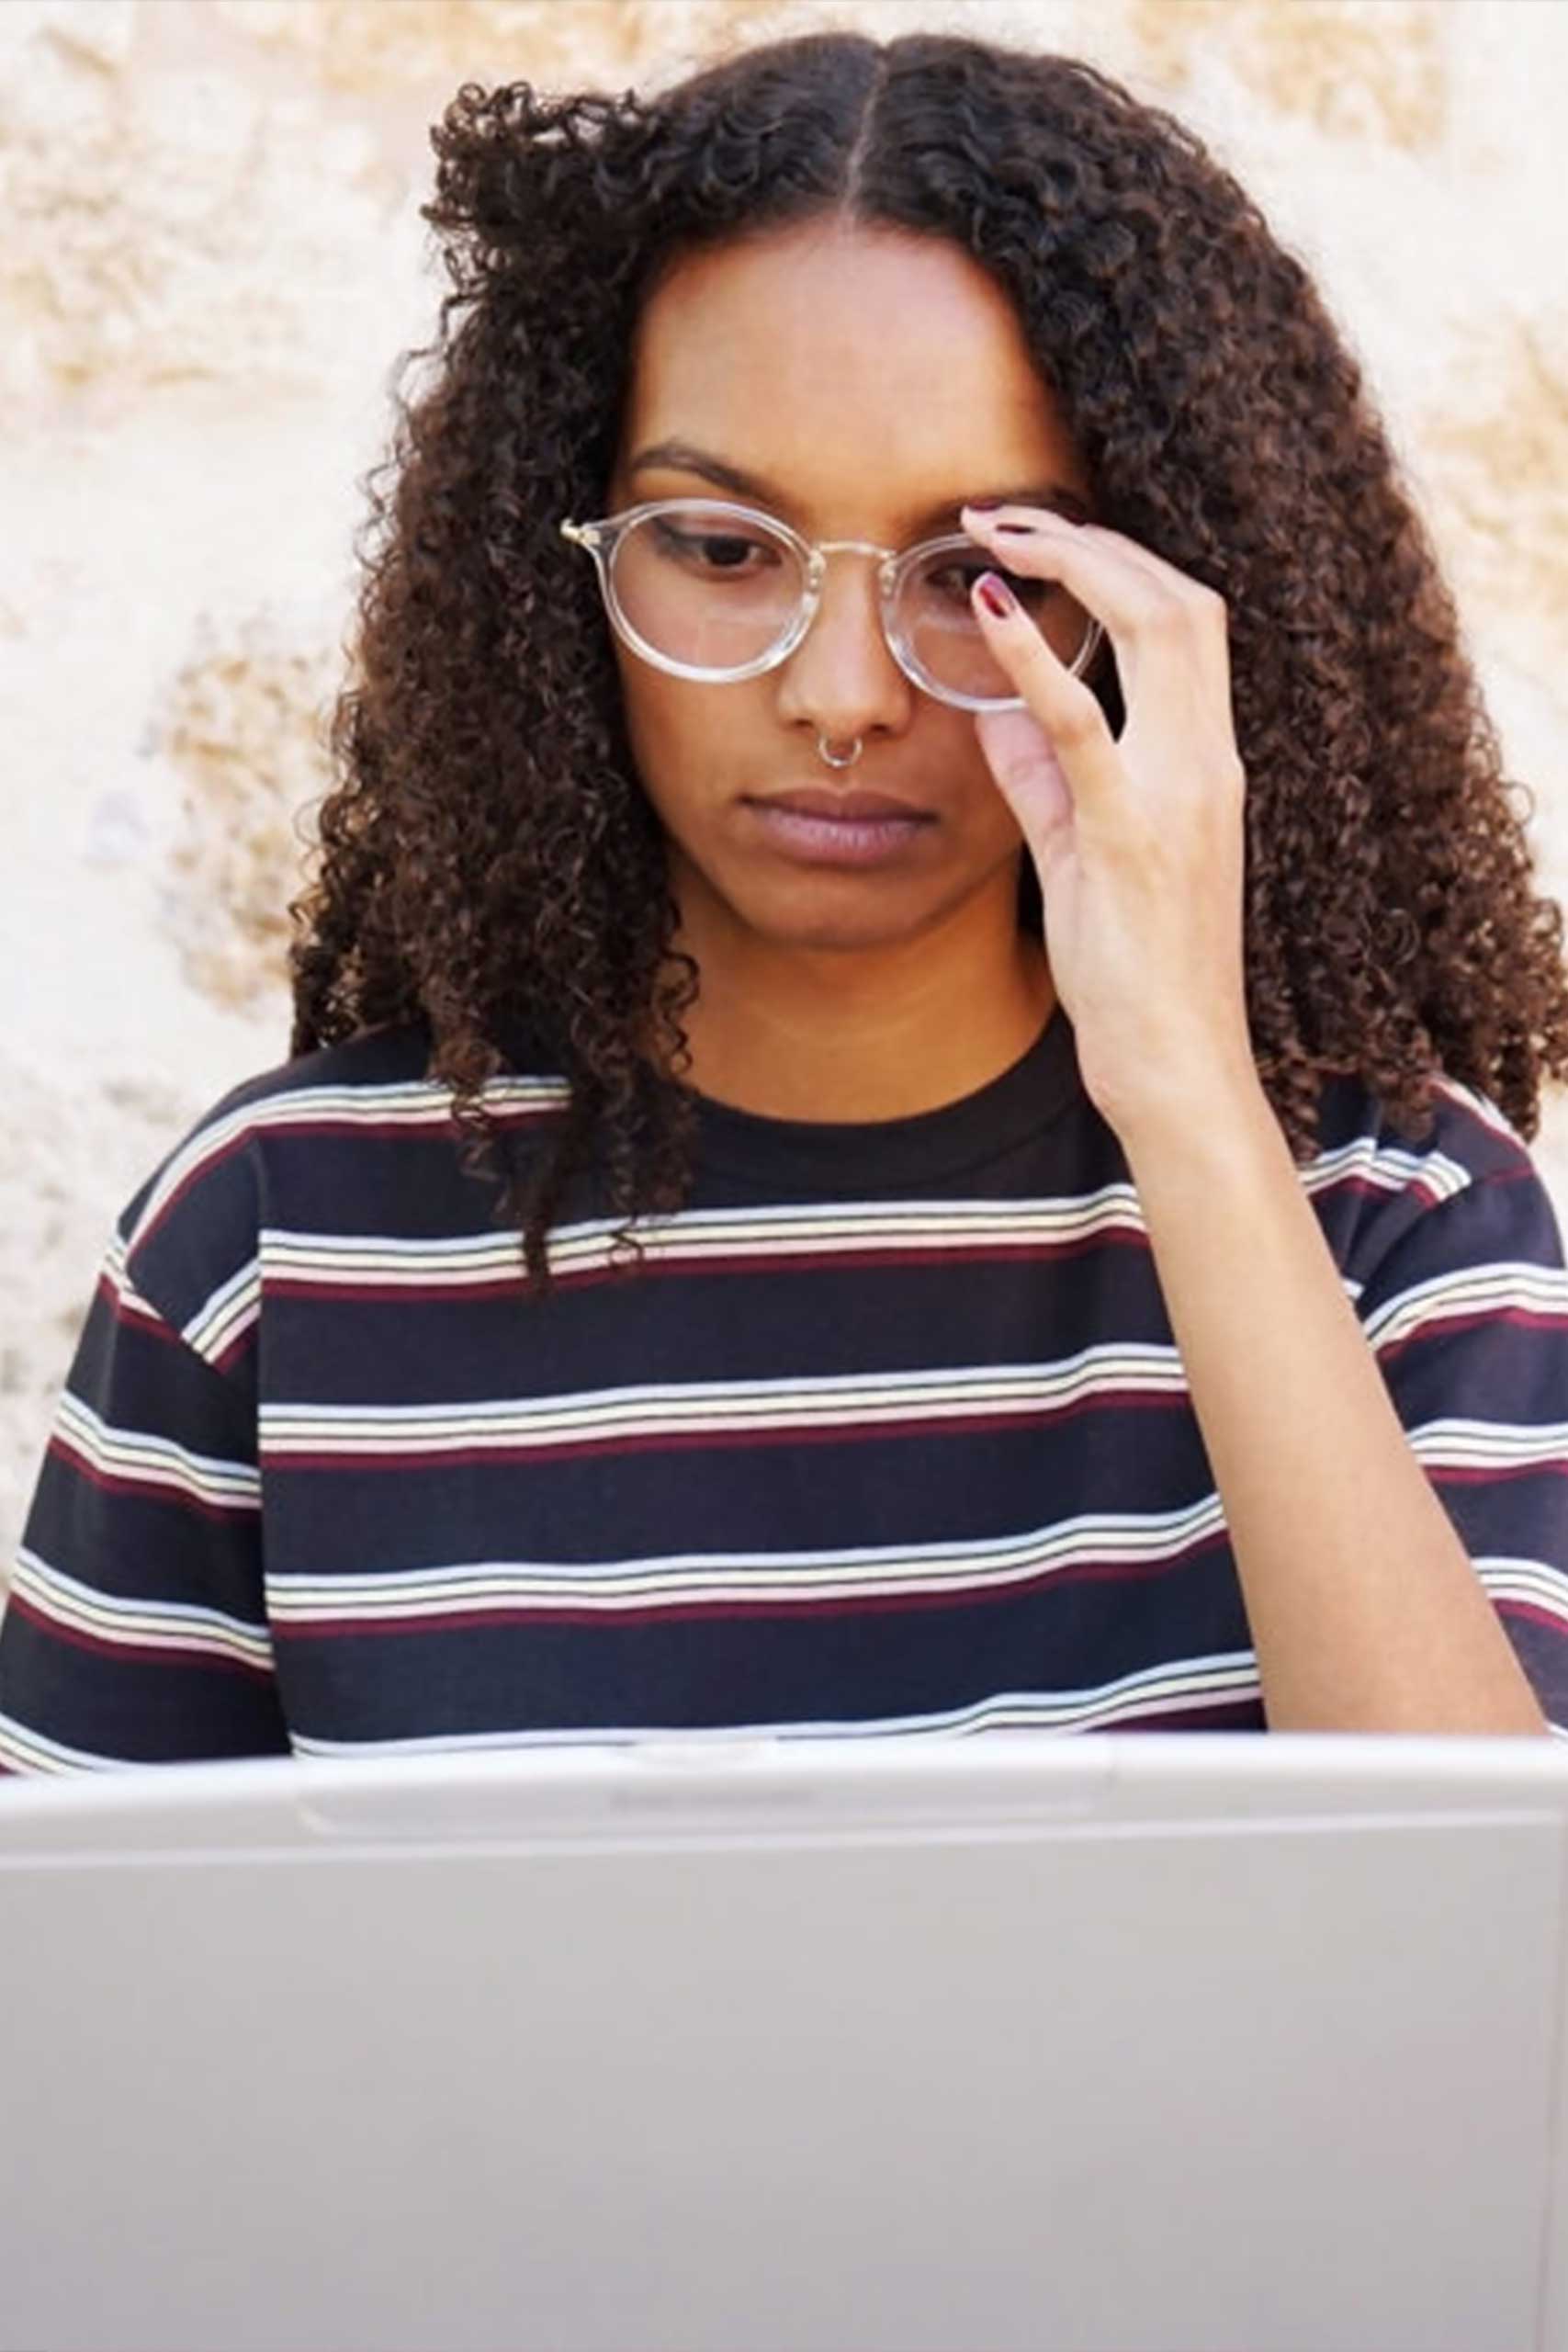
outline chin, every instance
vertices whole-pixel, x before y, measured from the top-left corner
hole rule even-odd
[[[890,891],[880,895],[863,887],[861,903],[831,903],[831,894],[818,888],[808,899],[805,893],[789,905],[739,905],[736,910],[751,932],[776,945],[839,952],[868,951],[896,945],[921,933],[940,921],[944,910]]]
[[[911,926],[856,924],[846,922],[821,921],[812,924],[775,930],[767,934],[778,944],[821,952],[865,952],[898,944],[911,935]]]

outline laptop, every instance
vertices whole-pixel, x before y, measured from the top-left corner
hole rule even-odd
[[[10,1782],[0,1788],[0,2346],[4,2352],[1568,2352],[1568,1744],[1546,1738],[1000,1732],[966,1736],[651,1737],[343,1760],[248,1759]]]

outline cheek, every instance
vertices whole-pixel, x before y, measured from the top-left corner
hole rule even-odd
[[[692,797],[691,787],[706,771],[710,754],[711,720],[708,714],[680,681],[671,679],[627,656],[621,658],[622,711],[626,736],[642,786],[650,802],[667,824],[679,819],[679,804]]]

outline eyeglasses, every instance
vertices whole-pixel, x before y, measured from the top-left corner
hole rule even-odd
[[[970,586],[984,570],[998,571],[1072,675],[1081,674],[1102,638],[1101,625],[1059,582],[1010,573],[964,532],[928,538],[900,552],[862,541],[813,542],[763,510],[716,499],[677,498],[646,502],[603,519],[559,522],[560,535],[592,553],[610,623],[631,650],[668,674],[703,682],[733,683],[763,673],[786,659],[803,639],[819,607],[828,554],[843,549],[877,557],[882,624],[890,652],[915,685],[946,704],[975,710],[1024,707],[1010,678],[990,650],[971,605]]]

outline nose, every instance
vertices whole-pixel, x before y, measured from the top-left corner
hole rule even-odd
[[[806,720],[831,741],[849,741],[874,730],[893,731],[908,724],[915,689],[895,660],[882,624],[877,552],[839,543],[826,562],[818,605],[803,639],[777,672],[779,714],[790,722]]]

